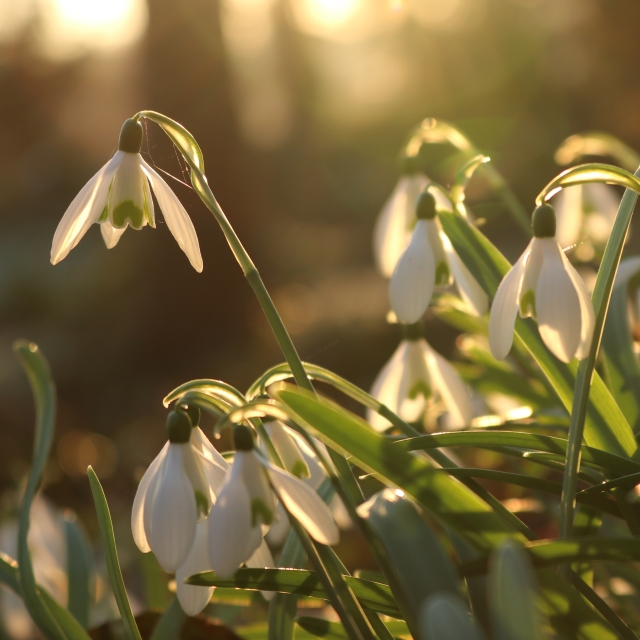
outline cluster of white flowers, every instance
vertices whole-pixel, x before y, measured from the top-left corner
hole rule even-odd
[[[453,367],[427,344],[418,325],[430,304],[435,289],[455,284],[470,313],[481,317],[488,311],[489,303],[487,295],[457,254],[442,229],[437,214],[438,210],[453,211],[452,204],[430,180],[412,166],[412,172],[401,178],[379,216],[374,235],[374,253],[377,266],[383,276],[390,277],[389,292],[390,305],[397,321],[404,325],[406,337],[375,380],[371,392],[376,399],[410,423],[420,420],[432,398],[446,413],[444,423],[449,429],[468,426],[473,416],[470,392]],[[593,307],[584,283],[564,254],[559,241],[569,246],[586,237],[596,245],[607,235],[615,218],[616,198],[607,185],[587,185],[570,188],[557,197],[560,211],[557,236],[555,211],[548,203],[535,210],[532,223],[535,237],[501,283],[492,305],[489,326],[490,349],[495,358],[504,359],[511,349],[516,316],[537,318],[541,338],[551,352],[563,362],[586,357],[590,346],[594,323]],[[375,430],[384,430],[390,426],[387,420],[370,410],[368,419]],[[458,207],[458,213],[467,215],[463,207]]]
[[[177,595],[186,614],[195,615],[205,608],[214,588],[186,585],[185,579],[198,572],[213,570],[219,577],[229,577],[243,564],[249,567],[271,567],[275,565],[264,537],[272,526],[285,516],[282,507],[304,527],[312,538],[321,544],[336,545],[339,539],[339,531],[330,509],[311,486],[300,479],[310,476],[309,468],[293,437],[278,423],[266,423],[286,470],[274,465],[255,447],[252,432],[247,426],[234,427],[235,454],[231,466],[208,440],[198,425],[198,413],[178,407],[169,414],[167,422],[168,441],[147,470],[139,484],[132,511],[132,532],[137,546],[144,552],[153,551],[162,567],[167,571],[176,573]]]

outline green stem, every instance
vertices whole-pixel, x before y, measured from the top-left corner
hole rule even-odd
[[[570,538],[572,534],[574,506],[581,455],[581,448],[587,411],[591,382],[602,337],[613,285],[638,194],[627,188],[622,198],[611,234],[605,250],[592,297],[595,313],[595,322],[591,346],[587,358],[580,362],[576,377],[570,423],[566,461],[564,473],[562,497],[560,507],[560,538]],[[640,168],[634,175],[640,177]]]

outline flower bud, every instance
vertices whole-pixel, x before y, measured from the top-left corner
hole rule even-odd
[[[251,451],[254,447],[252,432],[248,427],[240,425],[234,428],[234,444],[237,451]]]
[[[545,203],[535,209],[532,218],[532,225],[534,236],[538,238],[555,237],[556,231],[556,217],[554,208],[550,205]]]
[[[167,418],[167,428],[168,438],[171,443],[183,444],[189,441],[191,434],[191,421],[187,412],[181,409],[177,409],[170,412]]]
[[[143,134],[143,129],[141,124],[138,120],[128,119],[123,124],[120,135],[118,149],[124,152],[136,154],[140,152]]]
[[[425,191],[420,194],[417,204],[416,211],[416,215],[419,220],[422,219],[431,220],[436,217],[436,202],[434,197],[429,191]]]

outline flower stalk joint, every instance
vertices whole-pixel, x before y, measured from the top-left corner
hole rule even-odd
[[[423,191],[419,196],[416,209],[416,215],[419,220],[433,220],[436,216],[437,213],[436,208],[436,202],[434,197],[429,191]]]
[[[556,234],[556,217],[554,208],[549,204],[543,204],[534,210],[532,218],[532,226],[535,238],[554,238]]]
[[[188,413],[180,408],[169,412],[167,419],[167,426],[168,440],[173,444],[183,444],[189,442],[192,426],[191,420]]]
[[[120,134],[118,150],[128,153],[132,153],[135,154],[140,153],[142,143],[143,131],[143,127],[139,121],[131,119],[126,119],[123,125]]]
[[[247,426],[239,425],[234,428],[234,444],[237,451],[252,451],[254,447],[252,432]]]

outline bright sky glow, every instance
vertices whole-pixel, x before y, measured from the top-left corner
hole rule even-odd
[[[309,19],[326,26],[334,26],[341,25],[354,16],[358,9],[360,4],[359,0],[304,0],[300,3],[302,12],[306,13]]]
[[[103,51],[116,50],[132,44],[139,39],[144,32],[147,22],[147,8],[145,0],[39,0],[41,32],[40,43],[44,53],[55,59],[68,59],[89,51]]]

